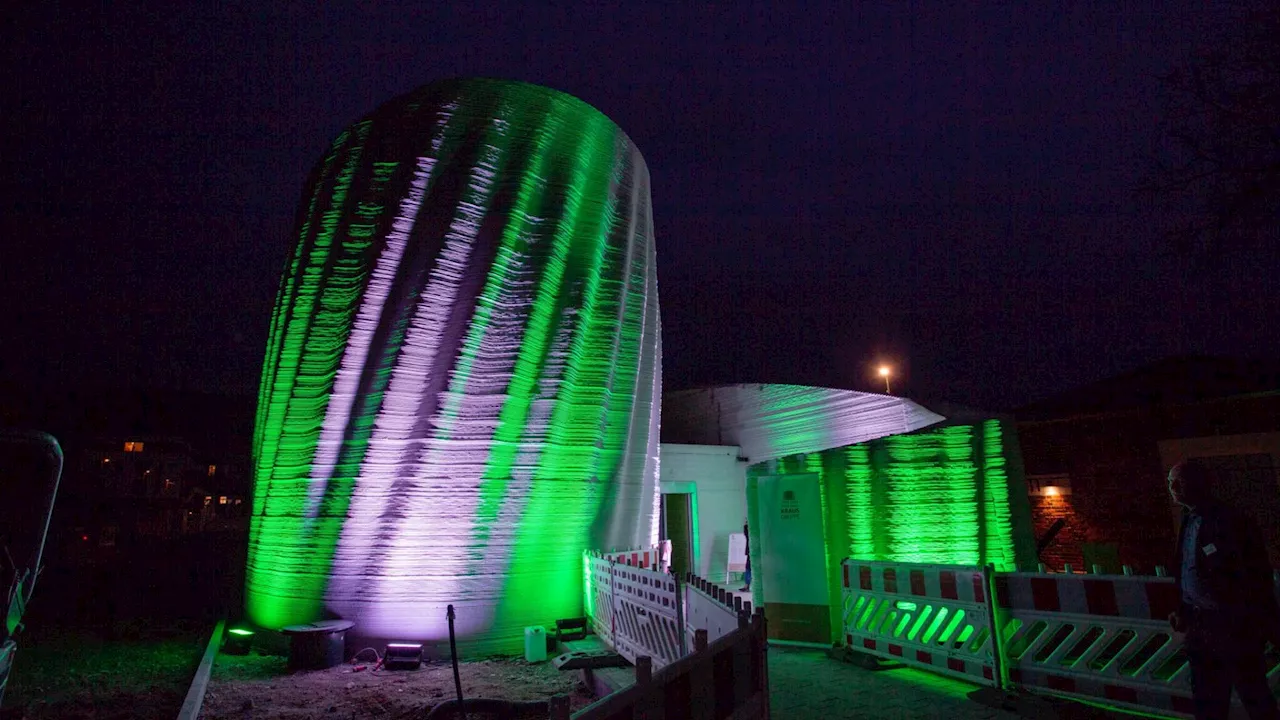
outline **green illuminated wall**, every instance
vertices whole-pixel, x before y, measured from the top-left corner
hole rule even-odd
[[[446,638],[445,605],[457,607],[459,634],[474,647],[518,648],[524,626],[582,614],[581,551],[586,548],[642,546],[656,541],[658,405],[661,349],[648,171],[638,150],[618,127],[588,104],[553,90],[515,82],[460,80],[429,85],[387,103],[340,134],[310,176],[298,216],[294,248],[280,284],[264,365],[254,441],[255,485],[247,575],[247,610],[253,622],[276,628],[331,614],[354,620],[356,635],[431,642]]]
[[[1012,423],[989,418],[978,422],[949,424],[819,452],[785,457],[775,462],[755,464],[748,469],[749,516],[759,517],[754,490],[759,477],[776,474],[818,473],[822,487],[833,627],[839,627],[840,560],[849,557],[865,560],[974,565],[993,563],[998,571],[1034,567],[1033,540],[1024,480]],[[760,562],[753,545],[753,564]]]

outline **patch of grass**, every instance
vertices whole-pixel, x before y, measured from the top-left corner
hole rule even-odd
[[[129,633],[129,638],[106,641],[90,632],[71,630],[44,630],[37,636],[20,637],[18,650],[4,699],[4,717],[43,718],[172,718],[180,707],[208,637],[188,630],[172,637],[156,637],[154,633]]]
[[[255,652],[250,654],[241,656],[224,654],[219,654],[213,668],[211,678],[216,681],[234,682],[253,681],[268,681],[289,674],[286,655],[259,654]]]

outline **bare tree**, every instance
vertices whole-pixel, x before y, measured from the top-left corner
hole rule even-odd
[[[1280,220],[1280,3],[1266,2],[1236,13],[1205,47],[1195,51],[1161,79],[1165,106],[1154,170],[1142,188],[1153,199],[1179,250],[1221,251],[1275,241]]]

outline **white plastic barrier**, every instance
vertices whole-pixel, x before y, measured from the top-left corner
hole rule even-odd
[[[610,646],[614,645],[614,609],[615,603],[613,587],[613,569],[614,562],[599,554],[587,552],[584,557],[586,580],[585,606],[594,633]]]
[[[683,623],[683,611],[677,579],[666,573],[615,563],[611,567],[613,581],[614,603],[613,647],[633,664],[638,657],[650,656],[654,668],[660,668],[682,657],[686,651]]]
[[[1105,702],[1127,708],[1186,715],[1193,713],[1187,665],[1181,637],[1172,632],[1166,617],[1179,606],[1175,584],[1170,578],[1036,573],[1004,573],[996,578],[999,615],[1007,630],[1005,648],[1011,684],[1028,690]]]
[[[1010,683],[1028,690],[1098,701],[1125,708],[1190,717],[1194,710],[1182,634],[1172,633],[1167,618],[1179,605],[1175,581],[1168,577],[1031,573],[1002,573],[995,578],[1001,622],[1007,627],[1005,647]],[[1268,675],[1273,691],[1280,687],[1280,663],[1269,658]]]
[[[734,596],[726,589],[697,576],[688,575],[683,587],[684,603],[684,617],[686,646],[690,648],[694,647],[694,637],[697,630],[706,630],[708,642],[712,642],[738,629],[738,614],[744,612],[750,617],[751,611],[750,603],[734,603]]]
[[[602,553],[588,552],[584,554],[584,568],[586,584],[584,600],[594,633],[634,664],[637,657],[649,656],[655,668],[659,668],[681,657],[689,647],[685,641],[682,594],[677,579],[663,571],[641,566],[641,563],[661,565],[661,546],[655,549]]]
[[[1193,713],[1189,670],[1181,635],[1171,632],[1167,616],[1179,607],[1176,586],[1171,577],[1032,573],[993,573],[980,567],[923,565],[844,560],[844,627],[849,648],[908,664],[1002,687],[1002,667],[1007,673],[1008,685],[1028,691],[1096,702],[1132,710],[1187,717]],[[1274,692],[1280,689],[1280,660],[1274,647],[1268,657],[1268,677]]]
[[[857,561],[846,559],[843,563],[843,624],[846,642],[851,649],[910,665],[986,684],[999,685],[998,646],[991,630],[989,571],[979,567]]]

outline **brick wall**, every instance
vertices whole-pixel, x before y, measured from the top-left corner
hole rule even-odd
[[[1031,497],[1031,507],[1037,539],[1059,518],[1067,520],[1064,528],[1042,554],[1040,561],[1059,571],[1066,562],[1084,570],[1088,544],[1114,546],[1120,564],[1130,565],[1139,573],[1152,573],[1156,565],[1169,566],[1176,537],[1176,511],[1167,494],[1165,470],[1158,447],[1161,440],[1274,431],[1280,429],[1280,395],[1238,397],[1178,407],[1152,407],[1100,415],[1020,422],[1018,429],[1027,475],[1069,474],[1071,485],[1070,495]],[[1280,537],[1270,537],[1270,544],[1280,543]]]
[[[1031,510],[1033,518],[1034,532],[1037,539],[1044,537],[1058,519],[1064,519],[1065,525],[1040,555],[1040,561],[1054,571],[1061,571],[1066,563],[1077,569],[1083,568],[1082,544],[1089,540],[1089,532],[1084,518],[1076,513],[1072,500],[1072,495],[1058,495],[1056,496],[1032,496],[1031,501]]]

